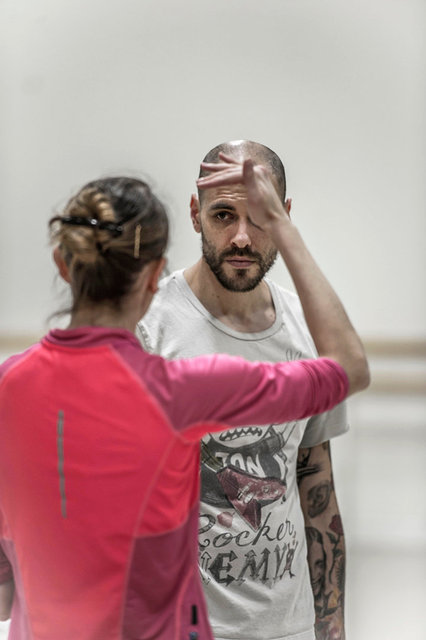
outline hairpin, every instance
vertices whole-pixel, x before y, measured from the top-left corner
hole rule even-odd
[[[139,258],[140,256],[140,243],[141,229],[141,225],[137,224],[135,228],[134,250],[134,258]]]

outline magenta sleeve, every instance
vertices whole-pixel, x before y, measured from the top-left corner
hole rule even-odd
[[[169,417],[175,428],[182,431],[185,438],[191,440],[198,439],[208,432],[231,427],[254,424],[263,425],[299,419],[328,411],[345,398],[348,391],[348,378],[343,368],[333,360],[324,358],[277,363],[248,362],[240,358],[223,355],[215,355],[167,362],[167,376],[173,389],[168,406]]]

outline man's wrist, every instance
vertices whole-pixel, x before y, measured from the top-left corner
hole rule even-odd
[[[281,252],[289,250],[294,245],[299,246],[302,241],[300,234],[297,229],[297,227],[290,221],[292,220],[281,218],[274,220],[268,224],[267,231],[268,235],[274,243],[277,249]]]

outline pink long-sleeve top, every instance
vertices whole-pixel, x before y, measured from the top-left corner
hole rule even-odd
[[[294,420],[326,411],[345,398],[349,384],[345,372],[334,360],[322,359],[278,363],[254,363],[225,355],[206,356],[185,360],[168,361],[143,351],[134,335],[124,330],[88,327],[50,332],[40,343],[6,361],[0,368],[0,583],[14,578],[16,586],[9,640],[212,640],[197,569],[197,526],[199,483],[199,439],[207,433],[231,427]]]

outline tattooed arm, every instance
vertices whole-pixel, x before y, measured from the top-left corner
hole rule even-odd
[[[298,481],[301,504],[305,521],[308,555],[308,561],[315,606],[316,618],[315,627],[317,640],[345,640],[344,619],[345,548],[343,530],[334,487],[329,441],[310,448],[300,448],[298,458]]]
[[[14,592],[14,585],[12,568],[8,559],[4,552],[1,542],[1,537],[3,529],[3,515],[0,509],[0,621],[4,621],[10,618],[11,611]]]
[[[0,621],[5,621],[9,619],[11,615],[12,604],[13,600],[14,590],[14,583],[12,579],[11,581],[4,583],[0,584]]]

